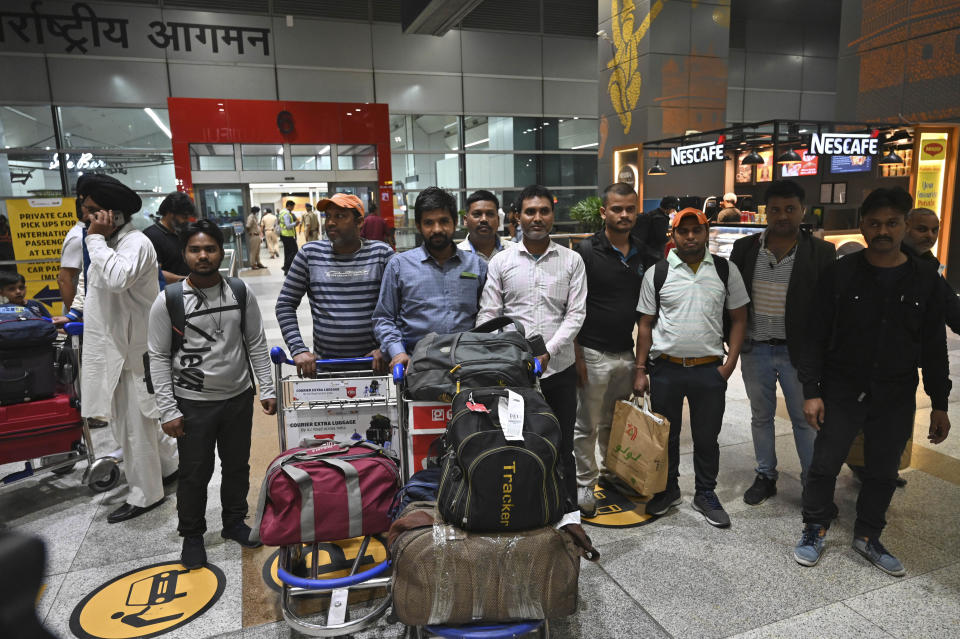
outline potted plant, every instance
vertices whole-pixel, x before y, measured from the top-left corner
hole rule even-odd
[[[594,196],[590,196],[576,203],[570,210],[570,217],[580,223],[584,231],[591,232],[597,232],[602,226],[602,221],[600,213],[602,206],[602,201],[600,197]]]

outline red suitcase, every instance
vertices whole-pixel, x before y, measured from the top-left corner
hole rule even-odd
[[[0,464],[22,461],[52,454],[70,452],[83,438],[83,425],[78,402],[66,394],[61,394],[48,399],[0,407]]]

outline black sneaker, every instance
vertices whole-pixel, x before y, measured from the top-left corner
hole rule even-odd
[[[696,494],[692,503],[692,508],[703,515],[706,520],[712,525],[716,527],[728,527],[731,523],[728,515],[723,508],[714,491],[704,491]]]
[[[227,526],[222,530],[221,535],[223,538],[232,540],[247,548],[257,548],[263,545],[258,541],[251,541],[250,536],[251,532],[251,528],[241,521],[240,522]]]
[[[749,505],[759,505],[771,497],[777,494],[776,484],[776,480],[768,478],[758,473],[752,485],[744,494],[743,501]]]
[[[666,513],[669,509],[682,503],[681,493],[678,487],[675,489],[669,489],[656,494],[647,502],[645,510],[646,514],[658,516]]]
[[[207,556],[205,550],[203,535],[193,535],[184,537],[182,549],[181,560],[182,565],[189,570],[200,568],[207,563]]]

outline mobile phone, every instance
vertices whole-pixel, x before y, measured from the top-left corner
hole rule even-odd
[[[111,211],[112,215],[113,223],[114,227],[119,228],[125,224],[125,220],[124,216],[121,212],[117,211]]]

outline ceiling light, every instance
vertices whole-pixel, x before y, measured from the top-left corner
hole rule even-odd
[[[802,162],[802,159],[800,155],[796,153],[793,149],[790,149],[780,155],[777,159],[777,164],[793,164]]]
[[[170,130],[162,121],[153,110],[152,108],[146,107],[144,111],[163,132],[168,138],[173,138]]]
[[[765,163],[763,158],[754,148],[740,161],[741,165],[757,165]]]
[[[464,148],[468,148],[477,145],[489,142],[489,138],[485,138],[478,140],[464,145]]]
[[[662,167],[659,162],[660,161],[656,159],[654,165],[648,170],[647,175],[666,175],[667,173]]]
[[[574,146],[571,147],[572,150],[583,149],[598,146],[598,142],[592,142],[592,143]]]
[[[37,118],[22,111],[17,109],[10,106],[7,106],[4,108],[16,114],[33,121],[36,122],[39,120]]]
[[[882,165],[901,165],[905,164],[905,163],[902,157],[898,155],[894,149],[891,149],[887,155],[880,159],[878,163]]]

